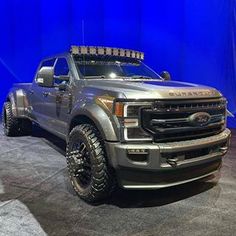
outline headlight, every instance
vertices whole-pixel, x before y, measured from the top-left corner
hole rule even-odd
[[[121,135],[123,140],[130,141],[151,140],[152,140],[152,137],[146,132],[142,129],[140,121],[140,112],[141,108],[146,107],[150,107],[152,103],[142,102],[126,102],[116,101],[114,97],[108,95],[104,95],[102,96],[98,96],[96,99],[96,103],[110,113],[116,116],[118,119],[121,125]]]
[[[152,140],[152,138],[148,133],[143,130],[141,125],[140,118],[140,110],[144,107],[150,107],[151,103],[141,102],[116,102],[114,105],[114,113],[118,118],[120,121],[122,128],[122,132],[124,140],[129,141],[151,140]]]

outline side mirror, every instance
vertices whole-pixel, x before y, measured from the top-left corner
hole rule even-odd
[[[169,72],[167,71],[162,71],[160,74],[161,77],[166,81],[172,80],[171,79],[171,77]]]
[[[39,86],[46,87],[53,87],[54,85],[54,71],[53,67],[43,67],[39,70],[36,81]]]

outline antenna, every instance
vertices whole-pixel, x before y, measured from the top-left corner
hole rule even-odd
[[[82,21],[82,42],[84,46],[85,44],[85,39],[84,26],[84,18]]]
[[[82,19],[82,44],[85,45],[85,39],[84,26],[84,19]],[[84,75],[85,73],[85,66],[84,64],[83,71],[84,69]],[[85,60],[85,55],[83,55],[83,60]]]

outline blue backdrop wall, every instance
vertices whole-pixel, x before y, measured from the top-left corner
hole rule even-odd
[[[139,0],[89,0],[85,1],[79,0],[37,0],[33,1],[29,0],[0,0],[0,26],[1,30],[0,45],[0,106],[3,101],[9,88],[16,82],[30,82],[41,58],[56,53],[68,50],[71,44],[101,45],[131,48],[145,51],[145,61],[152,67],[158,71],[167,70],[171,73],[174,80],[188,81],[213,86],[220,90],[229,100],[229,108],[234,114],[236,110],[235,31],[235,20],[236,0],[230,0],[225,1],[219,0],[200,0],[196,1],[186,0],[167,0],[163,1]],[[229,119],[229,127],[236,127],[236,119]]]

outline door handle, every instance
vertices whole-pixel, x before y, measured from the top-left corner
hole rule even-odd
[[[42,93],[44,97],[47,97],[49,94],[49,92],[44,92]]]
[[[56,103],[61,103],[62,101],[62,95],[57,95],[56,98]]]

